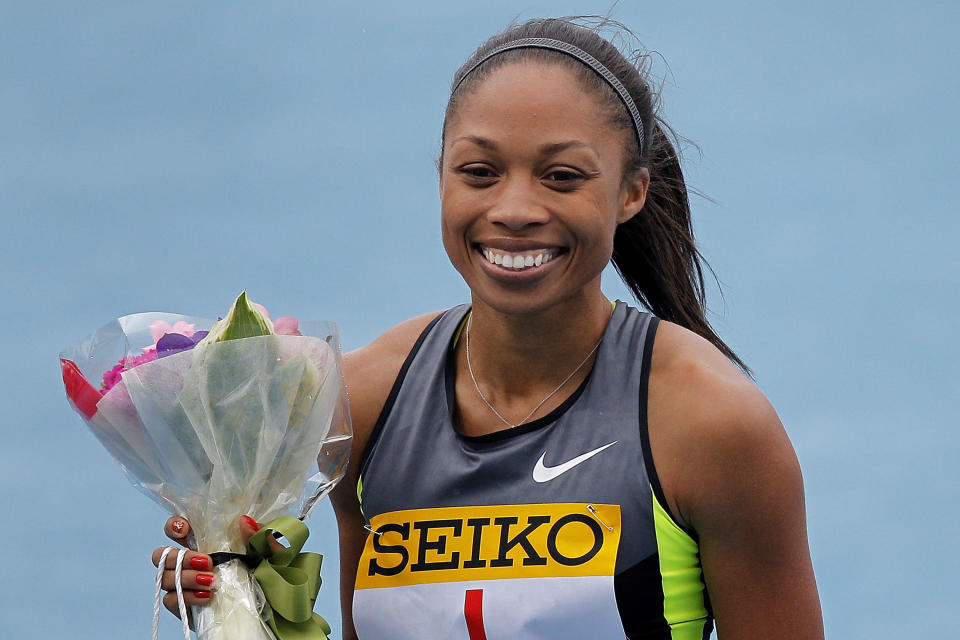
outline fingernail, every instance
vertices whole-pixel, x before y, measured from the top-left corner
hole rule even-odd
[[[178,535],[182,535],[185,523],[181,520],[176,520],[172,523],[171,527],[174,533]]]
[[[198,570],[208,570],[211,568],[210,559],[209,557],[201,556],[193,556],[190,560],[190,564],[193,569]]]
[[[201,573],[196,576],[196,582],[201,585],[206,586],[212,586],[214,582],[215,576],[211,573]]]
[[[201,599],[207,599],[211,597],[211,591],[203,590],[205,591],[195,591],[194,594],[195,597]]]
[[[254,520],[254,519],[247,515],[243,515],[242,518],[250,528],[251,528],[255,531],[259,531],[261,525]]]

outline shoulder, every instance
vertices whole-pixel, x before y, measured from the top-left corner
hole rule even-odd
[[[353,436],[351,446],[351,459],[344,478],[334,489],[331,495],[335,508],[353,509],[357,508],[355,491],[360,456],[363,452],[400,369],[417,340],[432,320],[442,312],[432,312],[402,322],[387,331],[368,345],[345,354],[343,358],[343,370],[349,404]]]
[[[403,363],[419,337],[430,323],[441,312],[432,312],[405,321],[391,328],[367,346],[347,353],[343,361],[344,375],[350,402],[351,417],[353,421],[355,449],[357,444],[364,444],[376,421]]]
[[[711,519],[711,510],[724,503],[734,504],[759,481],[799,481],[799,468],[792,447],[776,412],[766,397],[754,383],[705,339],[673,323],[661,322],[655,338],[650,377],[648,418],[654,461],[672,511],[686,525],[699,530]]]
[[[823,640],[819,600],[806,535],[804,493],[799,464],[779,418],[761,391],[708,342],[677,325],[662,323],[654,344],[651,370],[648,420],[653,458],[670,509],[683,525],[696,530],[704,575],[720,633],[725,639],[768,637]]]

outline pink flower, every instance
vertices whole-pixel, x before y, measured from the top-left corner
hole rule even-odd
[[[182,321],[178,321],[171,325],[167,322],[162,320],[158,320],[151,323],[150,327],[151,335],[155,343],[159,341],[163,336],[169,333],[175,333],[183,335],[187,337],[192,337],[195,332],[195,324]]]
[[[289,316],[279,316],[273,323],[275,333],[281,335],[302,335],[298,329],[298,321],[296,318]]]
[[[273,328],[275,333],[279,335],[302,335],[299,331],[297,318],[289,316],[280,316],[273,321]],[[270,319],[270,315],[267,309],[261,304],[251,301],[252,306],[256,308],[268,319]]]

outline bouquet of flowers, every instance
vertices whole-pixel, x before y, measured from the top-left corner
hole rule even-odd
[[[198,550],[232,560],[218,566],[218,593],[209,606],[193,611],[200,640],[268,640],[276,637],[325,638],[330,628],[311,610],[319,584],[319,558],[311,565],[294,548],[272,555],[264,540],[244,549],[235,520],[242,513],[267,524],[262,532],[277,531],[296,547],[307,537],[302,521],[343,474],[348,457],[351,431],[334,324],[318,323],[304,336],[296,319],[284,316],[272,321],[264,308],[249,301],[243,292],[225,317],[215,322],[167,313],[148,313],[125,316],[107,324],[78,345],[61,353],[61,369],[68,399],[134,485],[170,512],[190,520]]]

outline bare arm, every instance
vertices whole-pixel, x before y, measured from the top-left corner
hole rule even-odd
[[[355,490],[357,485],[344,479],[331,494],[331,499],[337,519],[339,535],[340,567],[340,578],[339,583],[341,599],[342,631],[341,637],[345,640],[358,640],[352,618],[353,590],[359,561],[368,532],[363,528],[364,520],[360,511]]]
[[[358,640],[352,618],[353,591],[359,560],[368,534],[357,496],[357,487],[360,459],[386,400],[402,365],[417,338],[435,314],[428,314],[401,323],[367,346],[347,354],[344,358],[344,374],[349,395],[352,423],[354,435],[350,462],[345,476],[331,493],[331,501],[337,518],[340,543],[340,585],[343,640]]]
[[[686,331],[664,322],[655,347],[650,410],[651,444],[660,477],[673,513],[698,532],[704,575],[716,618],[718,635],[723,640],[767,638],[814,640],[824,638],[819,599],[807,541],[803,484],[798,460],[776,413],[762,393],[710,346],[682,333]]]

